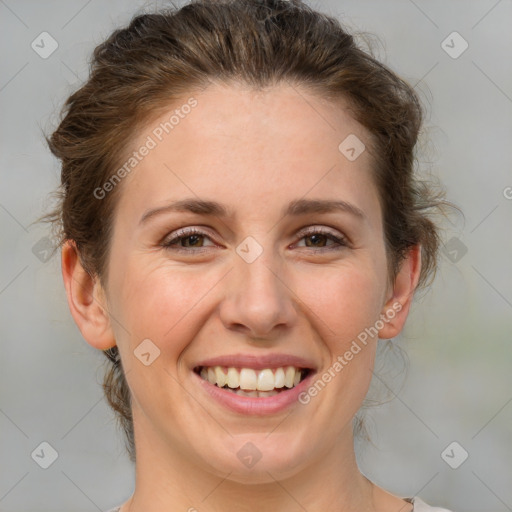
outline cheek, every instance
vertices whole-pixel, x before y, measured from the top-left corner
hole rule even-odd
[[[164,267],[160,259],[157,263],[141,257],[136,263],[134,258],[133,264],[127,263],[123,270],[119,269],[117,275],[116,300],[116,318],[123,327],[116,327],[116,336],[126,375],[137,409],[143,410],[150,414],[151,410],[172,410],[176,408],[175,400],[170,398],[179,395],[181,388],[179,382],[181,373],[175,371],[180,358],[191,342],[198,334],[212,312],[208,305],[208,291],[213,290],[220,277],[217,272],[190,272],[170,266]],[[150,357],[157,353],[159,354],[147,367],[135,355],[140,352],[139,346],[149,347]],[[141,345],[143,341],[148,339],[158,347],[158,351],[153,348],[151,344]],[[162,390],[158,394],[153,390]]]
[[[376,267],[369,265],[351,265],[347,264],[336,268],[320,267],[316,270],[308,272],[308,277],[299,277],[297,281],[299,285],[298,290],[298,295],[310,311],[314,312],[313,319],[317,317],[317,327],[333,356],[344,352],[353,340],[367,328],[373,325],[378,318],[382,306],[385,287],[385,274]]]
[[[119,275],[119,284],[116,297],[122,298],[118,308],[119,318],[124,322],[129,332],[129,345],[132,350],[143,340],[149,338],[160,348],[162,359],[176,359],[199,330],[207,315],[205,309],[208,293],[214,289],[220,278],[218,271],[213,270],[200,272],[196,269],[177,268],[173,266],[164,267],[160,260],[142,258],[125,268],[123,273]],[[120,334],[126,339],[127,334],[124,330]]]

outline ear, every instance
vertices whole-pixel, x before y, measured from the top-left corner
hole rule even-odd
[[[83,267],[80,261],[75,243],[67,240],[63,245],[61,255],[62,273],[69,307],[74,320],[86,341],[92,346],[102,351],[117,345],[110,325],[110,320],[107,309],[105,295],[98,278],[90,275]]]
[[[384,339],[392,338],[398,335],[401,331],[404,325],[409,312],[415,290],[419,280],[421,265],[421,246],[418,244],[411,248],[401,264],[400,269],[390,290],[385,304],[381,312],[381,318],[384,324],[383,328],[379,330],[379,338]]]

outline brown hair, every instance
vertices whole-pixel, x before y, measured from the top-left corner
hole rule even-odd
[[[345,31],[336,19],[314,11],[300,0],[195,0],[179,9],[173,8],[134,17],[127,28],[114,31],[94,52],[89,80],[67,99],[59,126],[47,140],[51,151],[62,162],[61,187],[57,192],[58,206],[42,219],[53,223],[59,248],[66,239],[74,241],[85,269],[105,283],[112,221],[121,184],[100,200],[93,192],[110,179],[122,161],[124,153],[142,125],[184,94],[215,81],[236,81],[261,89],[283,82],[305,86],[321,97],[334,100],[342,98],[349,103],[353,117],[370,132],[369,146],[374,159],[374,175],[380,194],[391,279],[395,274],[409,247],[421,243],[422,261],[420,284],[424,286],[435,271],[440,236],[430,214],[445,203],[429,184],[414,177],[415,147],[423,116],[421,104],[413,88],[357,45],[354,37]],[[125,379],[117,346],[105,351],[109,367],[104,379],[104,391],[124,430],[131,461],[136,460],[129,389]]]

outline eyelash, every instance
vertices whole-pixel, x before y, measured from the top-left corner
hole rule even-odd
[[[177,246],[176,243],[195,235],[203,236],[211,240],[211,237],[206,233],[195,228],[186,229],[178,230],[173,238],[169,240],[165,240],[161,245],[166,249],[186,253],[202,253],[208,250],[208,247],[190,248],[186,248]],[[321,235],[325,236],[336,244],[333,246],[321,247],[316,249],[313,247],[304,247],[307,249],[311,249],[315,252],[323,252],[342,249],[349,246],[348,240],[342,236],[336,236],[331,232],[321,228],[311,227],[303,231],[300,240],[315,235]]]

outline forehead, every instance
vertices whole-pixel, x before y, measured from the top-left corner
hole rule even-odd
[[[364,209],[376,196],[370,171],[371,161],[368,151],[363,151],[357,159],[351,161],[339,148],[345,140],[369,141],[367,131],[353,119],[342,100],[334,104],[296,86],[284,84],[263,90],[257,90],[238,84],[223,85],[213,84],[204,90],[191,94],[173,102],[165,112],[139,130],[129,149],[136,152],[145,145],[150,148],[124,180],[119,209],[129,204],[132,211],[182,197],[198,196],[204,199],[225,200],[231,207],[271,206],[291,198],[295,199],[306,195],[350,199]]]

